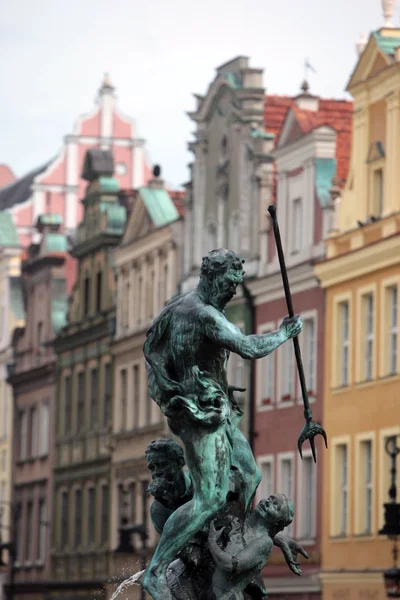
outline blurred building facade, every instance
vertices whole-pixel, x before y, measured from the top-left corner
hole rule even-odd
[[[116,332],[112,347],[114,366],[113,448],[111,484],[111,548],[116,549],[119,543],[118,530],[124,522],[127,526],[144,525],[148,534],[146,556],[148,561],[154,551],[158,537],[150,520],[149,509],[151,498],[146,491],[151,478],[144,456],[145,449],[152,440],[170,435],[165,419],[156,403],[148,396],[146,371],[143,350],[147,329],[165,305],[177,292],[181,274],[182,244],[182,209],[180,199],[173,200],[166,190],[157,167],[147,186],[140,187],[133,196],[129,219],[121,244],[114,250],[117,281]],[[137,555],[122,555],[120,561],[115,563],[116,574],[121,574],[119,562],[140,565],[141,541],[136,535],[132,540]]]
[[[22,264],[23,290],[26,316],[25,325],[15,328],[13,336],[13,356],[9,359],[10,373],[8,381],[13,390],[14,410],[12,477],[12,501],[11,538],[16,545],[14,597],[41,597],[44,582],[50,579],[50,545],[52,502],[52,470],[54,445],[53,428],[55,401],[55,355],[52,345],[55,336],[65,324],[67,307],[65,272],[64,268],[67,246],[66,237],[59,232],[61,217],[57,215],[43,215],[38,218],[37,228],[42,237],[40,243],[31,245]]]
[[[301,314],[305,326],[300,341],[307,386],[314,419],[323,423],[322,404],[323,381],[324,295],[314,274],[313,264],[325,255],[324,238],[334,223],[334,207],[332,195],[343,187],[347,174],[350,155],[352,104],[347,101],[323,99],[310,94],[306,80],[298,97],[289,100],[283,114],[278,103],[269,107],[271,117],[276,112],[275,146],[272,154],[275,160],[276,182],[274,188],[274,198],[295,312]],[[322,594],[318,577],[321,558],[321,510],[322,478],[320,444],[317,438],[318,464],[314,464],[308,443],[304,444],[302,461],[297,451],[297,439],[303,426],[302,398],[292,343],[286,343],[272,354],[256,363],[255,454],[263,477],[257,495],[262,499],[277,491],[284,493],[294,500],[296,509],[294,522],[286,531],[302,543],[310,557],[303,565],[303,576],[296,580],[289,572],[282,553],[274,552],[265,571],[267,588],[271,599],[294,594],[303,598],[318,598]],[[259,264],[259,278],[248,283],[255,300],[257,333],[267,333],[277,330],[287,310],[279,263],[272,228],[268,219],[262,235],[263,254]],[[280,126],[277,120],[282,114]]]
[[[188,143],[195,159],[190,166],[191,176],[186,186],[183,267],[181,288],[183,292],[194,288],[197,283],[203,256],[214,248],[229,247],[245,259],[246,279],[257,276],[262,253],[260,232],[265,228],[265,211],[271,200],[273,167],[270,152],[273,147],[274,134],[268,130],[268,101],[263,84],[263,69],[250,67],[248,56],[239,56],[217,68],[216,76],[210,84],[205,96],[196,95],[196,109],[188,114],[196,126],[195,141]],[[241,426],[252,442],[250,399],[252,371],[251,365],[237,355],[232,354],[228,363],[228,379],[230,384],[247,389],[246,393],[238,394],[238,401],[246,407]],[[227,317],[244,332],[250,333],[253,327],[252,299],[239,288],[238,293],[227,308]]]
[[[398,304],[400,277],[400,76],[400,28],[385,27],[371,34],[360,55],[347,87],[354,99],[353,129],[354,133],[349,173],[345,187],[338,203],[337,229],[327,238],[327,258],[316,266],[315,271],[326,294],[326,310],[324,322],[325,353],[324,402],[324,425],[329,434],[330,450],[323,455],[324,483],[323,488],[322,543],[323,571],[321,576],[324,598],[386,598],[381,571],[392,566],[391,549],[392,543],[377,533],[383,523],[383,503],[388,501],[390,466],[384,447],[387,437],[400,432],[398,420],[400,391],[399,313]],[[383,2],[388,12],[390,3]]]
[[[129,189],[144,185],[151,175],[151,167],[144,148],[144,140],[137,137],[135,122],[120,111],[116,103],[115,90],[106,74],[98,92],[95,106],[89,113],[77,118],[72,132],[64,137],[61,149],[54,158],[24,176],[13,181],[5,166],[1,166],[0,172],[9,183],[0,189],[0,210],[6,210],[10,212],[17,227],[21,245],[27,247],[32,240],[38,216],[45,213],[53,213],[61,215],[63,220],[63,227],[67,233],[73,232],[82,219],[83,213],[80,199],[84,196],[86,184],[81,175],[82,164],[86,153],[90,148],[112,149],[115,162],[115,175],[121,188]]]
[[[111,151],[94,149],[87,152],[82,173],[83,178],[88,182],[86,192],[82,201],[84,214],[72,252],[78,263],[78,277],[70,299],[67,324],[60,332],[55,342],[57,361],[54,478],[54,507],[52,547],[52,578],[54,582],[52,598],[66,591],[83,596],[102,592],[110,570],[110,514],[111,440],[113,389],[113,364],[110,346],[115,329],[115,309],[116,293],[113,250],[121,240],[125,228],[126,210],[118,203],[119,183],[113,176],[114,164]]]
[[[12,515],[11,504],[12,478],[13,405],[12,389],[7,381],[8,375],[8,366],[12,361],[11,339],[14,328],[24,326],[24,311],[21,285],[20,258],[20,250],[18,236],[10,215],[6,213],[0,213],[0,516],[0,540],[6,543],[11,539]],[[0,589],[6,580],[6,571],[0,567]],[[3,561],[8,560],[4,552]]]

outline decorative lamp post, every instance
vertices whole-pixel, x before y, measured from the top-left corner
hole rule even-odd
[[[392,550],[393,562],[393,567],[384,572],[384,579],[387,597],[391,598],[396,597],[400,597],[400,569],[398,566],[398,557],[397,538],[400,534],[400,503],[397,503],[397,487],[396,483],[397,473],[396,459],[398,454],[400,453],[400,449],[397,445],[397,440],[400,435],[388,437],[385,445],[385,449],[391,460],[391,466],[390,470],[391,478],[391,483],[389,491],[390,502],[384,504],[385,516],[384,526],[378,533],[382,535],[386,535],[395,542]]]

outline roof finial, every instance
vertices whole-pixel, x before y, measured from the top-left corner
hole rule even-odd
[[[104,75],[102,84],[100,90],[100,94],[109,93],[114,91],[114,86],[111,84],[109,72],[105,72]]]
[[[304,63],[304,79],[301,88],[303,94],[309,94],[309,90],[310,88],[308,80],[309,78],[309,72],[317,73],[315,69],[311,64],[308,58],[305,58]]]
[[[396,2],[396,0],[382,0],[383,15],[384,15],[385,22],[384,27],[389,28],[393,28],[392,19]]]
[[[361,56],[367,44],[367,37],[365,33],[361,33],[360,36],[360,37],[356,44],[356,49],[358,56]]]

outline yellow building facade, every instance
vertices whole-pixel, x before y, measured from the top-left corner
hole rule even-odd
[[[389,475],[389,459],[385,452],[385,441],[391,435],[400,433],[400,332],[399,305],[400,283],[400,29],[385,28],[371,34],[347,86],[354,99],[353,141],[348,179],[337,207],[337,229],[327,238],[327,259],[316,266],[316,273],[326,294],[325,338],[324,426],[329,437],[329,450],[324,452],[322,569],[321,578],[324,599],[384,599],[385,595],[382,572],[392,566],[392,542],[377,533],[383,524],[383,503],[388,501]]]

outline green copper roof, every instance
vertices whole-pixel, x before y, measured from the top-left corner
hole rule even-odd
[[[179,215],[178,210],[165,189],[158,189],[146,187],[142,187],[138,190],[144,202],[150,217],[156,227],[162,227],[178,219]]]
[[[315,183],[317,195],[321,206],[324,207],[328,205],[331,199],[330,190],[332,187],[332,180],[336,172],[336,159],[326,159],[316,158],[314,163],[315,167]]]
[[[242,87],[242,83],[240,75],[237,73],[232,72],[228,72],[223,74],[223,75],[228,82],[231,87],[235,89],[243,88]]]
[[[22,320],[25,318],[25,314],[23,302],[22,287],[22,282],[21,277],[10,277],[10,294],[11,308],[17,320]]]
[[[38,223],[45,225],[61,225],[62,223],[62,216],[58,214],[45,213],[45,214],[40,215],[38,218]]]
[[[251,133],[251,137],[254,139],[259,138],[267,139],[268,140],[272,140],[275,138],[275,134],[267,132],[263,130],[258,129],[254,129]]]
[[[67,252],[67,240],[66,236],[58,233],[46,233],[44,241],[45,247],[45,251],[50,252]]]
[[[16,228],[9,213],[2,211],[0,213],[0,245],[3,246],[12,247],[19,246],[19,242]]]
[[[390,36],[382,36],[378,30],[377,32],[373,32],[373,35],[378,45],[382,51],[388,55],[394,55],[395,51],[400,45],[400,37]]]
[[[99,180],[100,191],[105,192],[118,192],[120,188],[118,180],[112,177],[100,176],[98,182]]]
[[[107,226],[106,228],[107,232],[114,234],[121,235],[123,234],[126,220],[126,211],[125,207],[115,203],[107,202],[100,202],[100,212],[107,214]]]
[[[51,321],[54,333],[57,334],[67,323],[68,301],[67,296],[65,279],[53,279],[51,282]]]

